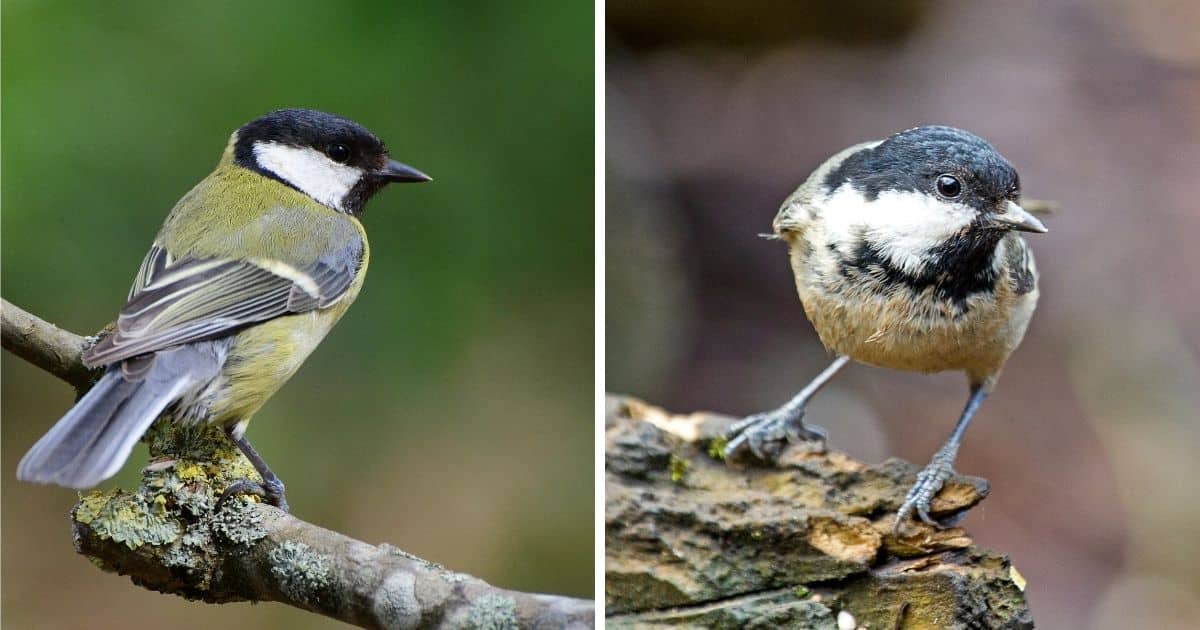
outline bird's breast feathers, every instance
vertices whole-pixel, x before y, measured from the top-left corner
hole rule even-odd
[[[1033,258],[1023,240],[1011,234],[1001,239],[983,272],[961,270],[979,277],[954,279],[955,269],[940,277],[914,279],[861,249],[852,260],[840,249],[821,238],[823,231],[810,230],[788,238],[797,289],[807,315],[824,344],[832,351],[871,365],[922,372],[962,370],[982,377],[997,371],[1022,338],[1037,301],[1036,274]]]

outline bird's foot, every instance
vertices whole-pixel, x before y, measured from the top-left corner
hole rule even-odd
[[[893,527],[893,534],[899,534],[909,518],[915,513],[923,522],[939,529],[945,525],[933,519],[929,513],[932,500],[945,484],[946,480],[954,474],[950,461],[944,461],[939,457],[935,457],[933,461],[918,474],[916,482],[910,489],[907,494],[904,502],[898,511],[895,523]]]
[[[249,479],[242,479],[235,481],[226,487],[218,499],[215,510],[219,511],[227,499],[233,496],[241,494],[249,494],[257,496],[267,503],[276,507],[285,512],[290,512],[285,495],[285,487],[282,481],[275,476],[262,482]]]
[[[265,461],[248,441],[237,427],[241,426],[244,431],[244,423],[240,425],[230,425],[226,429],[227,435],[251,464],[262,479],[261,482],[250,479],[237,480],[228,485],[218,499],[216,508],[219,510],[227,498],[236,494],[253,494],[285,512],[290,512],[285,496],[285,487],[282,481],[267,465]]]
[[[769,412],[752,415],[732,425],[725,434],[729,439],[724,451],[724,456],[728,460],[748,450],[761,460],[768,462],[776,460],[788,444],[804,441],[816,442],[823,445],[827,436],[823,429],[803,424],[804,408],[800,407],[793,410],[784,408]]]

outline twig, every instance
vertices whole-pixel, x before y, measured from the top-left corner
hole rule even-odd
[[[79,359],[89,344],[86,339],[48,323],[5,300],[0,299],[0,328],[3,348],[81,390],[85,390],[93,384],[100,371],[87,369]]]
[[[594,628],[594,601],[560,596],[523,593],[494,587],[479,579],[446,569],[388,545],[373,546],[312,524],[250,499],[233,500],[215,512],[215,498],[230,481],[254,474],[248,464],[215,426],[192,431],[167,422],[158,422],[145,436],[153,459],[135,493],[118,490],[86,493],[72,511],[75,548],[106,570],[130,576],[136,584],[152,590],[215,603],[242,601],[276,601],[366,628]],[[90,387],[96,375],[79,361],[88,341],[3,301],[2,319],[3,347],[83,391]]]

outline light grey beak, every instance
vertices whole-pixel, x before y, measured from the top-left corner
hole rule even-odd
[[[1041,221],[1017,204],[1007,200],[1004,212],[991,215],[992,220],[999,228],[1038,233],[1045,233],[1049,231]]]

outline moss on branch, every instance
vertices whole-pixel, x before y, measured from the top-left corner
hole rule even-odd
[[[129,576],[134,583],[148,589],[206,602],[276,601],[366,628],[441,629],[594,628],[595,605],[591,600],[509,591],[413,556],[387,544],[371,545],[304,521],[250,497],[230,498],[217,510],[217,499],[226,486],[239,479],[257,479],[254,469],[217,426],[187,427],[159,420],[144,437],[152,457],[135,491],[118,489],[83,493],[71,513],[75,549],[102,569]],[[94,383],[96,372],[83,367],[79,359],[89,340],[57,328],[3,301],[3,347],[84,391]]]

